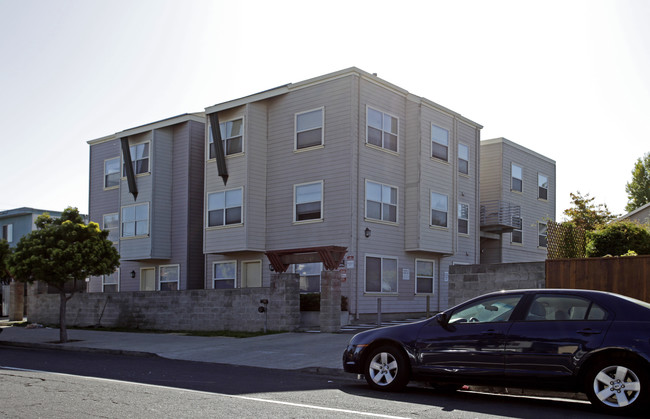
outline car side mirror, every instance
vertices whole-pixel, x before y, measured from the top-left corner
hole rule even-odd
[[[442,312],[443,313],[439,313],[437,317],[437,320],[440,325],[444,327],[447,326],[448,322],[449,322],[449,318],[446,313]]]

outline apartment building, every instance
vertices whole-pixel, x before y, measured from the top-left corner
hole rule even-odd
[[[27,234],[36,229],[35,222],[39,215],[47,213],[54,218],[59,218],[63,213],[59,211],[51,211],[25,207],[13,209],[0,211],[0,224],[2,235],[0,238],[6,240],[11,247],[15,247],[19,240]]]
[[[480,259],[481,263],[499,263],[543,261],[547,255],[547,220],[555,220],[556,204],[556,172],[555,161],[504,138],[480,141],[480,170],[481,254]]]
[[[88,292],[105,292],[151,290],[177,290],[203,288],[203,274],[204,260],[201,242],[203,223],[204,120],[203,114],[184,114],[89,141],[90,161],[89,218],[109,233],[109,239],[113,241],[121,256],[120,267],[114,274],[90,279]]]

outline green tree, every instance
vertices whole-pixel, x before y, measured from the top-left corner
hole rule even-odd
[[[611,214],[606,204],[594,204],[595,197],[590,197],[588,193],[583,197],[578,190],[576,194],[570,193],[573,205],[574,207],[564,210],[564,215],[568,217],[570,222],[572,222],[576,227],[585,231],[591,231],[596,229],[617,218],[619,216]]]
[[[8,269],[8,265],[7,265],[9,258],[11,254],[11,250],[9,245],[7,241],[3,239],[0,239],[0,284],[8,284],[11,278],[11,275]]]
[[[110,274],[119,266],[119,255],[111,241],[107,240],[108,231],[101,231],[97,223],[91,222],[86,225],[77,209],[68,207],[63,212],[61,217],[53,219],[47,213],[39,216],[35,222],[37,229],[21,238],[9,260],[9,269],[14,279],[25,282],[42,281],[58,290],[60,297],[60,342],[67,342],[66,313],[66,303],[76,293],[78,283],[91,276]],[[71,287],[66,288],[66,284],[71,282]]]
[[[626,184],[625,189],[628,195],[628,202],[625,208],[628,213],[650,202],[650,152],[644,155],[643,158],[638,158],[632,171],[632,180]]]
[[[611,223],[595,231],[588,232],[587,257],[620,256],[635,253],[639,255],[646,255],[650,254],[650,227],[643,225],[637,222],[624,220]]]

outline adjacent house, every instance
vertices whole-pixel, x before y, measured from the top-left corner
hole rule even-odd
[[[15,247],[21,237],[36,229],[35,222],[38,216],[47,213],[54,218],[60,217],[62,212],[37,209],[32,208],[22,207],[22,208],[0,211],[0,225],[2,229],[2,235],[0,238],[6,240],[11,247]]]
[[[480,147],[481,229],[481,264],[542,261],[546,259],[547,251],[547,221],[555,219],[556,203],[556,178],[555,161],[504,138],[481,141]]]
[[[90,280],[88,291],[106,291],[171,290],[203,288],[203,273],[204,259],[201,245],[203,209],[204,125],[204,114],[184,114],[89,141],[90,155],[89,218],[109,233],[109,239],[113,241],[121,256],[120,267],[114,274]]]
[[[618,220],[636,221],[642,224],[650,224],[650,202],[618,218]]]

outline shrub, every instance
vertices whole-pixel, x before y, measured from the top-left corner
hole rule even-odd
[[[639,255],[650,255],[650,228],[637,222],[627,221],[617,221],[609,224],[600,229],[588,233],[588,242],[586,252],[587,257],[602,257],[607,255],[618,256],[629,254],[633,252]]]

